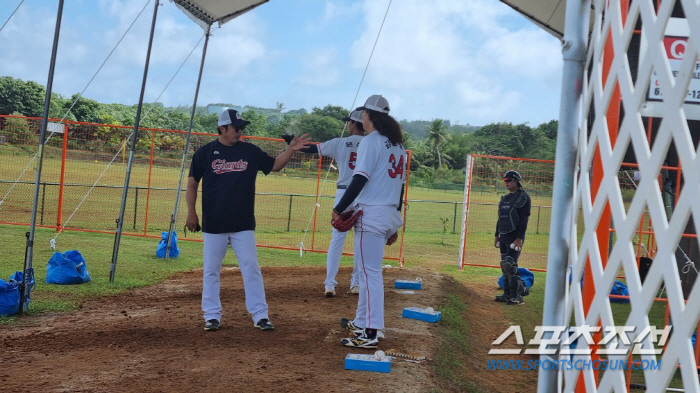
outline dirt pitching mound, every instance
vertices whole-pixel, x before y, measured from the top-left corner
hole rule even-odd
[[[437,307],[444,298],[444,289],[455,285],[442,285],[451,279],[428,270],[399,268],[384,268],[386,331],[378,349],[396,349],[402,352],[424,355],[429,359],[417,364],[394,358],[389,374],[344,370],[344,357],[351,353],[371,353],[375,351],[343,347],[338,341],[348,334],[338,325],[341,317],[353,318],[358,297],[348,292],[350,268],[341,268],[336,298],[323,297],[325,267],[307,267],[263,268],[270,318],[275,325],[273,332],[256,330],[245,308],[242,280],[238,269],[227,267],[222,272],[221,295],[224,313],[220,331],[205,332],[200,307],[202,270],[180,273],[160,284],[86,302],[74,313],[19,317],[17,323],[0,327],[0,386],[4,392],[206,392],[426,392],[437,386],[430,362],[437,338],[433,335],[440,325],[402,318],[403,307]],[[409,293],[394,288],[394,279],[410,279],[423,278],[423,289]]]

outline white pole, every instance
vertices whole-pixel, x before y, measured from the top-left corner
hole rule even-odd
[[[466,241],[467,222],[469,214],[469,203],[468,205],[470,191],[471,179],[472,156],[468,154],[466,158],[465,174],[464,193],[461,236],[458,263],[458,268],[462,271],[464,264],[464,260],[466,257],[464,250]]]
[[[568,0],[566,4],[565,30],[563,40],[563,58],[564,62],[562,82],[561,102],[557,137],[553,191],[552,218],[550,225],[550,235],[542,326],[565,326],[564,316],[566,292],[566,277],[571,238],[570,240],[575,169],[577,157],[580,104],[591,8],[590,0]],[[551,368],[546,370],[540,367],[538,377],[538,393],[548,393],[561,391],[558,370]],[[552,360],[550,356],[542,355],[539,361]]]

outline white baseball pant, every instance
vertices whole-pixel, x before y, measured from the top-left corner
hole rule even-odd
[[[246,308],[255,323],[264,318],[268,318],[268,307],[265,297],[265,292],[261,270],[258,264],[255,237],[254,231],[243,231],[239,232],[217,234],[203,233],[203,276],[202,307],[205,321],[211,319],[221,320],[222,312],[220,297],[220,275],[223,259],[226,253],[229,242],[236,256],[243,280]]]
[[[358,327],[376,329],[384,329],[384,291],[382,269],[382,263],[386,241],[402,224],[400,213],[395,206],[358,206],[365,211],[355,225],[355,236],[354,249],[356,265],[358,266],[360,291],[354,324]]]
[[[324,283],[325,289],[334,289],[338,283],[336,278],[339,268],[345,241],[347,236],[347,232],[341,232],[333,228],[331,241],[327,253],[327,276]],[[350,287],[359,286],[358,281],[358,271],[357,266],[355,263],[351,277]],[[337,189],[334,202],[334,206],[337,205],[344,194],[346,190],[344,189]]]

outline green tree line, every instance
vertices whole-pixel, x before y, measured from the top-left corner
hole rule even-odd
[[[480,126],[451,124],[447,119],[400,121],[404,134],[406,148],[412,151],[412,178],[427,186],[436,182],[463,184],[466,154],[482,154],[511,157],[546,159],[554,159],[558,123],[555,119],[532,128],[527,123],[517,124],[502,122]],[[329,104],[322,108],[314,107],[310,113],[303,109],[285,110],[284,103],[277,102],[274,108],[242,107],[242,117],[251,122],[244,132],[249,135],[279,138],[282,134],[309,134],[314,141],[322,142],[340,136],[344,129],[342,118],[348,115],[348,111],[342,107]],[[128,126],[134,126],[137,105],[106,104],[74,94],[68,98],[53,92],[48,117],[83,122]],[[45,87],[37,83],[4,76],[0,78],[0,114],[35,117],[41,117],[43,112]],[[161,103],[148,103],[143,105],[140,123],[141,127],[181,130],[187,130],[190,125],[191,106],[166,107]],[[217,127],[218,113],[209,114],[205,105],[195,109],[193,131],[215,133]],[[155,142],[158,148],[172,150],[184,147],[184,136],[164,136]],[[123,131],[102,126],[99,137],[108,146],[123,140]],[[226,107],[239,107],[229,103],[213,103],[212,105]]]

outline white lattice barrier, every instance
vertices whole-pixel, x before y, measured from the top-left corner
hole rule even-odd
[[[678,268],[677,253],[684,241],[694,248],[698,246],[694,228],[700,228],[700,165],[695,136],[700,130],[696,94],[700,94],[700,82],[698,56],[700,52],[700,6],[698,0],[678,0],[686,19],[676,18],[680,10],[673,1],[641,0],[595,0],[595,19],[590,37],[583,91],[583,118],[579,138],[579,172],[575,177],[573,213],[570,258],[573,284],[568,284],[565,317],[572,325],[612,327],[635,326],[635,331],[627,335],[633,340],[650,325],[649,313],[653,306],[666,305],[673,330],[661,354],[633,355],[632,360],[661,362],[660,368],[637,372],[635,382],[644,384],[649,392],[663,392],[669,386],[681,384],[686,392],[700,392],[695,351],[690,341],[700,317],[700,298],[697,279],[685,298],[681,282],[682,270]],[[562,371],[564,391],[581,391],[583,376],[586,392],[626,392],[631,378],[628,370],[620,369],[595,372],[591,368],[580,371],[574,369]],[[640,222],[645,216],[649,217],[655,242],[654,261],[642,286],[638,268],[638,238]],[[676,155],[682,172],[682,182],[672,210],[666,208],[659,180],[666,160]],[[631,154],[637,162],[640,177],[630,203],[624,202],[618,174]],[[630,293],[629,310],[620,317],[619,309],[612,306],[608,295],[618,275],[623,275]],[[682,59],[669,57],[669,36],[682,37],[671,29],[686,30],[685,53],[676,52]],[[606,346],[610,350],[615,344],[627,353],[634,346],[615,339]],[[628,354],[604,356],[611,361],[630,361]],[[665,285],[666,303],[654,300]],[[653,346],[648,335],[642,341],[644,349]],[[595,355],[576,355],[576,359],[595,360]],[[586,296],[587,287],[592,289],[589,308]],[[613,236],[600,236],[600,226]],[[579,339],[579,349],[589,347]],[[620,105],[621,109],[619,119],[614,115]],[[588,275],[583,287],[577,284]]]

